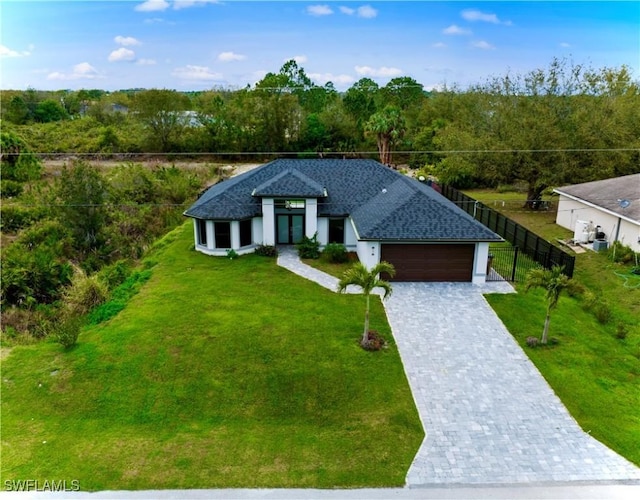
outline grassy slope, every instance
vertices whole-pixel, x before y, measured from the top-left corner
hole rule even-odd
[[[2,365],[2,479],[80,479],[82,489],[202,488],[209,487],[346,487],[400,485],[424,435],[395,345],[385,352],[367,353],[357,346],[363,311],[363,297],[337,295],[275,266],[274,260],[248,255],[237,260],[215,259],[191,251],[191,226],[187,223],[169,236],[172,240],[152,258],[158,261],[150,281],[122,312],[109,322],[84,330],[77,347],[68,353],[53,343],[16,347]],[[382,305],[374,302],[371,325],[390,336]]]
[[[576,256],[576,269],[574,277],[595,295],[608,303],[613,311],[613,318],[606,326],[599,323],[590,311],[584,311],[581,300],[563,296],[552,316],[550,335],[559,338],[560,344],[554,348],[532,349],[525,347],[526,336],[540,337],[545,313],[542,291],[535,291],[513,295],[492,295],[487,298],[502,320],[582,427],[598,439],[640,466],[640,323],[640,288],[624,287],[625,280],[614,273],[629,273],[629,267],[613,263],[602,253],[587,252]],[[555,224],[555,210],[534,212],[522,209],[524,193],[499,193],[487,190],[477,190],[466,193],[488,204],[550,241],[560,238],[571,239],[572,233]],[[625,340],[615,339],[616,325],[620,321],[628,325],[629,333]],[[629,285],[640,285],[640,278],[629,277]]]

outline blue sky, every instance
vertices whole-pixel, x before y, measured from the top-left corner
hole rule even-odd
[[[0,88],[5,89],[65,89],[98,88],[109,90],[144,87],[198,90],[219,87],[242,87],[256,82],[268,72],[277,72],[286,60],[295,58],[318,85],[330,80],[342,91],[364,76],[383,85],[396,76],[410,76],[429,89],[451,84],[466,85],[511,72],[522,73],[548,66],[554,56],[596,68],[629,65],[635,79],[640,79],[640,1],[571,2],[375,1],[238,1],[230,0],[64,1],[0,0]]]

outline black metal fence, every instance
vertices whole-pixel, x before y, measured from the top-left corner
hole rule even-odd
[[[564,274],[572,278],[574,272],[575,258],[519,224],[482,203],[449,186],[442,186],[442,194],[487,227],[514,245],[515,249],[492,248],[491,252],[497,257],[496,251],[502,252],[505,256],[509,250],[513,253],[513,261],[512,265],[502,264],[499,272],[494,263],[493,268],[505,279],[512,281],[523,281],[524,275],[516,269],[520,254],[525,254],[534,262],[548,269],[556,265],[564,267]],[[504,274],[500,271],[505,271],[510,267],[511,271]],[[527,266],[522,266],[526,275]],[[506,262],[507,257],[502,256],[502,260]]]

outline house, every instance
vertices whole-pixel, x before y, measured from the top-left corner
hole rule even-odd
[[[370,267],[383,260],[392,263],[396,269],[395,281],[470,281],[482,284],[485,280],[490,242],[502,241],[501,238],[430,187],[372,160],[313,159],[309,160],[279,159],[215,185],[208,189],[184,214],[194,220],[195,249],[210,255],[225,255],[229,248],[240,254],[251,252],[259,245],[290,245],[299,242],[304,236],[313,237],[316,233],[321,247],[331,242],[344,244],[348,250],[356,252],[361,262]]]
[[[636,252],[640,252],[640,173],[620,177],[562,187],[553,191],[559,195],[558,210],[556,220],[557,224],[579,234],[583,227],[592,228],[591,233],[600,233],[609,242],[618,241],[630,247]],[[588,241],[594,240],[590,237]]]

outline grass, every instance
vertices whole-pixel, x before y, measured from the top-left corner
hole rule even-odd
[[[186,223],[171,234],[156,248],[151,278],[116,317],[82,331],[78,345],[68,352],[53,343],[14,347],[2,363],[2,481],[25,479],[79,480],[82,490],[250,487],[362,487],[400,486],[424,435],[396,347],[376,353],[365,352],[357,345],[364,308],[362,296],[337,295],[275,266],[275,260],[249,255],[234,260],[207,257],[192,250],[192,226]],[[372,309],[372,326],[392,340],[381,303],[375,300]]]
[[[523,292],[522,286],[518,287],[519,294],[487,296],[488,301],[584,430],[633,462],[640,465],[640,341],[640,278],[630,275],[630,265],[613,264],[606,253],[588,252],[576,255],[575,279],[601,301],[605,301],[612,312],[612,320],[602,325],[587,307],[585,298],[562,296],[558,307],[552,314],[550,335],[560,340],[558,346],[533,349],[526,347],[525,339],[529,336],[540,337],[545,315],[545,303],[541,291]],[[487,190],[465,192],[469,195],[486,203],[549,241],[572,238],[571,232],[555,224],[556,211],[530,211],[522,208],[526,195],[522,193],[499,193]],[[626,339],[616,339],[616,328],[619,322],[625,324],[629,332]]]
[[[357,262],[357,256],[344,263],[332,263],[322,258],[316,259],[301,259],[306,264],[326,273],[339,279],[341,278],[345,271],[351,268],[356,260]]]

